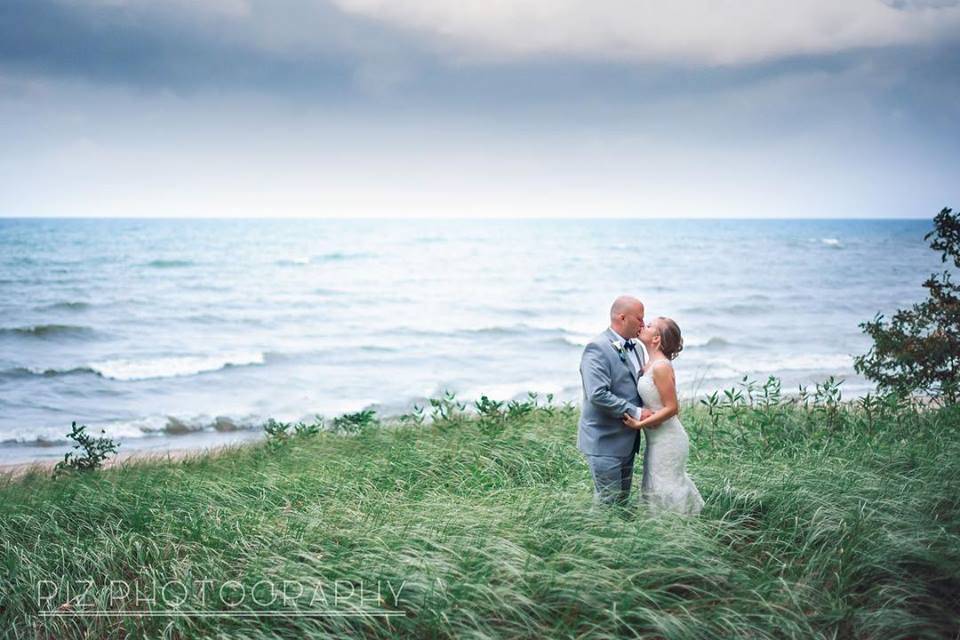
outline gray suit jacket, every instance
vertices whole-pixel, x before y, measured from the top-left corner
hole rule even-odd
[[[612,342],[624,340],[609,329],[596,337],[585,347],[581,361],[580,370],[584,395],[578,432],[578,447],[584,454],[625,457],[638,451],[640,442],[640,431],[625,426],[621,419],[624,413],[635,413],[642,403],[637,390],[637,380],[629,361],[624,362]],[[638,359],[643,367],[642,349],[638,346]]]

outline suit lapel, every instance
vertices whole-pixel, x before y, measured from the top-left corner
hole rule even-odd
[[[639,373],[634,371],[634,369],[625,350],[623,359],[621,359],[620,354],[612,342],[623,340],[620,336],[617,335],[609,328],[606,333],[610,344],[610,349],[613,350],[615,358],[622,363],[622,365],[626,367],[631,376],[635,385],[638,383],[638,377]],[[638,355],[638,362],[640,359]]]

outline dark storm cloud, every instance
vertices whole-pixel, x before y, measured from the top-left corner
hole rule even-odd
[[[377,107],[426,110],[449,108],[466,112],[545,110],[560,114],[581,112],[614,117],[624,109],[629,113],[665,98],[695,98],[768,82],[775,78],[815,75],[868,84],[863,89],[895,103],[903,99],[866,75],[852,70],[868,65],[895,88],[913,80],[923,86],[916,93],[924,100],[934,99],[935,87],[947,88],[957,67],[956,49],[945,45],[922,48],[902,46],[811,55],[785,55],[764,63],[715,67],[671,62],[646,63],[613,59],[594,60],[569,54],[466,61],[431,41],[427,33],[406,31],[385,20],[344,12],[329,3],[292,0],[219,0],[208,2],[152,2],[148,0],[8,0],[0,4],[0,70],[23,75],[81,78],[87,81],[183,92],[242,89],[278,97],[309,98]],[[917,2],[947,4],[947,0],[909,0],[912,9]],[[803,119],[803,109],[793,115]],[[349,8],[349,0],[338,3]]]
[[[69,4],[47,0],[8,0],[0,4],[0,65],[9,71],[30,74],[72,76],[92,81],[184,90],[229,87],[257,87],[267,92],[300,88],[340,95],[349,90],[363,58],[344,54],[350,40],[374,39],[378,29],[354,20],[349,22],[335,11],[320,4],[303,17],[312,24],[313,35],[307,53],[298,53],[284,41],[275,47],[251,37],[250,22],[258,16],[193,15],[189,12],[163,10],[147,5]]]

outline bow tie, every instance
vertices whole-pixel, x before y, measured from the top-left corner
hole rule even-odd
[[[624,344],[624,348],[628,350],[635,351],[636,347],[635,343],[631,340],[626,340]]]

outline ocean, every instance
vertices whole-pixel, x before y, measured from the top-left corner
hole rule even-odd
[[[484,394],[502,401],[526,396],[527,391],[554,395],[557,402],[580,400],[578,364],[583,344],[607,327],[609,304],[620,293],[634,294],[645,302],[648,317],[671,316],[682,328],[686,347],[675,364],[682,400],[733,386],[744,376],[761,381],[777,375],[788,392],[831,376],[842,378],[845,398],[865,394],[872,386],[853,372],[852,359],[871,345],[857,324],[923,299],[922,281],[942,265],[923,239],[931,221],[793,220],[266,220],[0,219],[0,463],[59,457],[70,447],[64,438],[74,420],[121,440],[121,450],[198,447],[259,437],[264,419],[304,420],[372,408],[384,415],[399,414],[449,389],[468,402]]]

